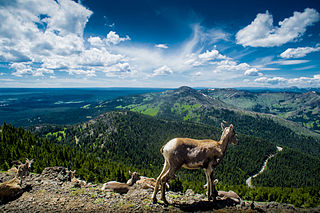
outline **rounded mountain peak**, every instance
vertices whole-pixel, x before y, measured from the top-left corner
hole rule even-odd
[[[177,91],[180,92],[193,92],[196,90],[192,88],[187,86],[182,86],[178,88]]]

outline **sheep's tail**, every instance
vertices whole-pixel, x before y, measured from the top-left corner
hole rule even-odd
[[[162,146],[160,150],[161,153],[163,153],[164,146]]]

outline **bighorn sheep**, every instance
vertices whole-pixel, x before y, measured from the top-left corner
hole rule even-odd
[[[241,204],[242,202],[242,201],[238,194],[237,194],[233,191],[229,190],[231,191],[225,192],[227,191],[218,191],[218,197],[220,200],[224,200],[229,199],[235,202],[236,203],[237,203]]]
[[[19,161],[14,161],[12,162],[18,165],[18,168],[13,167],[7,171],[12,174],[12,173],[16,173],[16,177],[20,178],[20,184],[22,184],[22,179],[23,179],[30,174],[31,166],[31,164],[35,161],[32,159],[33,160],[29,160],[27,157],[25,164],[24,164]]]
[[[135,184],[140,185],[143,189],[147,189],[149,188],[153,190],[156,184],[156,180],[154,178],[150,178],[148,177],[142,176],[137,172],[133,172],[129,171],[129,173],[131,176],[131,177],[127,182],[128,185],[131,186]],[[169,186],[167,183],[166,187],[169,188]]]
[[[75,174],[76,170],[72,171],[70,171],[70,174],[71,182],[77,183],[76,184],[81,187],[86,185],[86,182],[84,180],[80,180],[76,178],[74,174]]]
[[[5,200],[10,199],[22,193],[23,191],[23,190],[20,184],[21,180],[18,179],[20,178],[15,177],[14,178],[8,181],[1,183],[0,184],[0,200]]]
[[[7,174],[12,176],[16,176],[18,172],[18,169],[15,167],[10,168],[7,172]]]
[[[122,194],[123,193],[127,193],[129,191],[130,187],[129,185],[125,183],[121,183],[116,181],[110,181],[108,182],[103,184],[103,187],[101,189],[102,191],[106,189],[111,190],[118,193]]]
[[[165,145],[160,150],[165,160],[164,166],[162,171],[157,179],[152,198],[154,203],[158,202],[156,197],[159,187],[159,183],[161,186],[161,199],[166,203],[168,203],[165,197],[165,185],[170,179],[174,177],[176,172],[182,167],[189,169],[194,169],[203,168],[205,173],[208,186],[208,200],[215,200],[215,196],[217,196],[217,192],[215,188],[214,183],[213,171],[216,166],[221,162],[226,152],[228,143],[237,144],[236,134],[233,125],[228,126],[227,122],[224,121],[221,125],[223,132],[220,140],[218,141],[213,140],[209,139],[203,140],[198,140],[187,138],[175,138],[171,140]]]

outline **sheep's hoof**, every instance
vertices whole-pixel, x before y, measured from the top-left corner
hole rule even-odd
[[[161,199],[165,205],[168,205],[169,204],[166,198],[165,197],[161,197]]]
[[[214,196],[208,196],[208,201],[216,201],[216,197]]]
[[[153,204],[156,204],[157,202],[157,198],[153,198]]]
[[[166,199],[163,200],[164,204],[165,205],[167,205],[165,206],[169,205],[169,203]]]

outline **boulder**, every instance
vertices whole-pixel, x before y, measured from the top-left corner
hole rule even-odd
[[[56,166],[54,167],[48,167],[43,170],[41,175],[48,178],[52,179],[56,179],[63,182],[67,181],[71,181],[71,176],[70,172],[67,168],[63,167],[60,167]]]

